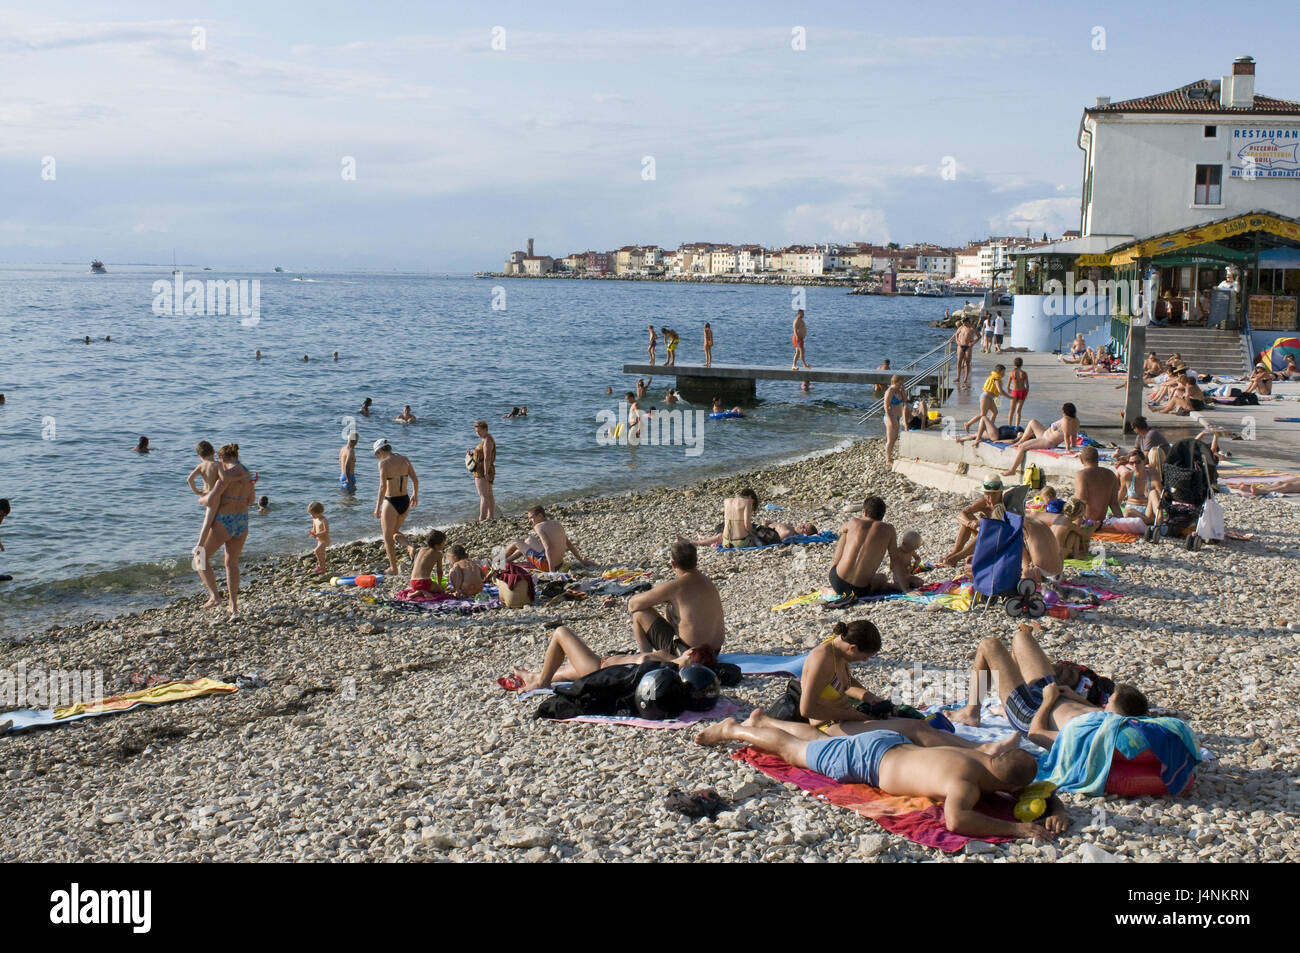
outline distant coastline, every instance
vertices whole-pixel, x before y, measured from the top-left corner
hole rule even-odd
[[[692,283],[839,287],[861,294],[882,294],[882,292],[864,289],[864,281],[858,278],[834,277],[810,275],[739,274],[725,275],[661,275],[629,274],[625,275],[557,272],[539,275],[509,275],[499,272],[476,272],[474,278],[513,280],[589,280],[596,281]],[[952,288],[948,297],[958,297],[982,294],[983,288]],[[901,292],[902,296],[911,297],[907,292]]]

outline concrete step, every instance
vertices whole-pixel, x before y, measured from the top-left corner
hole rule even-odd
[[[923,486],[964,495],[978,494],[984,480],[997,476],[1009,485],[1019,482],[1020,477],[1000,477],[1000,472],[1010,466],[1014,459],[1014,452],[984,443],[961,443],[933,432],[906,431],[901,434],[895,457],[894,471]],[[1038,464],[1046,482],[1055,485],[1061,494],[1067,496],[1073,484],[1074,474],[1080,467],[1077,457],[1061,458],[1031,451],[1027,456],[1026,463]]]

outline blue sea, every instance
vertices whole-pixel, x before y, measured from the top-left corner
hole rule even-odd
[[[752,418],[707,421],[701,454],[688,455],[681,446],[606,446],[597,441],[600,411],[614,411],[636,380],[621,374],[622,363],[644,361],[648,322],[680,332],[679,364],[702,362],[702,324],[714,327],[714,362],[780,365],[790,361],[791,287],[595,281],[482,279],[438,274],[228,272],[181,265],[186,280],[257,280],[258,321],[233,316],[157,313],[155,281],[172,282],[171,265],[109,265],[109,274],[94,275],[84,266],[0,266],[0,327],[5,347],[0,374],[0,493],[14,508],[0,528],[0,574],[0,637],[156,605],[199,589],[189,564],[203,513],[184,480],[197,461],[195,442],[239,443],[243,463],[260,474],[258,493],[270,497],[271,513],[254,517],[245,558],[310,550],[308,502],[324,502],[335,542],[376,537],[374,438],[384,436],[415,465],[421,480],[420,505],[406,525],[412,529],[458,522],[476,515],[478,498],[462,463],[476,417],[486,417],[498,442],[497,500],[504,514],[520,514],[525,503],[686,482],[813,453],[880,430],[857,420],[874,398],[868,388],[820,384],[804,395],[794,383],[760,382]],[[841,288],[802,288],[809,327],[807,357],[814,366],[875,368],[885,357],[903,363],[942,340],[945,332],[928,325],[956,301],[850,296]],[[357,494],[345,495],[338,485],[337,454],[351,416],[360,432]],[[671,377],[656,376],[648,404],[660,404]],[[523,403],[528,418],[503,421],[500,416]],[[141,434],[150,437],[151,454],[131,452]],[[408,403],[419,422],[392,423]],[[371,418],[355,416],[367,395],[375,401]]]

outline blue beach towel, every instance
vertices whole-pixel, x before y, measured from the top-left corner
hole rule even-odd
[[[733,664],[739,667],[743,675],[789,675],[799,679],[809,653],[793,656],[722,653],[719,657],[719,661]]]
[[[1093,795],[1103,795],[1115,751],[1131,760],[1149,748],[1162,764],[1161,779],[1170,794],[1178,794],[1185,789],[1202,758],[1199,743],[1189,726],[1179,719],[1168,717],[1132,718],[1102,711],[1080,716],[1069,721],[1048,753],[1041,759],[1037,780],[1050,780],[1064,791]]]
[[[839,537],[836,533],[827,531],[812,535],[795,535],[776,543],[755,545],[746,547],[735,547],[724,550],[722,546],[714,546],[715,551],[736,552],[744,552],[787,545],[820,544],[835,542]]]

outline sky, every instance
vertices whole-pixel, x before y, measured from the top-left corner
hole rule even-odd
[[[1300,28],[1276,9],[1191,2],[1054,4],[532,3],[82,3],[14,4],[0,0],[0,263],[170,262],[232,269],[498,271],[506,255],[533,236],[539,254],[697,241],[767,244],[863,241],[960,244],[992,234],[1052,234],[1078,227],[1082,154],[1075,143],[1082,110],[1102,94],[1120,100],[1223,75],[1238,54],[1256,57],[1258,92],[1300,100],[1300,75],[1290,68]]]

